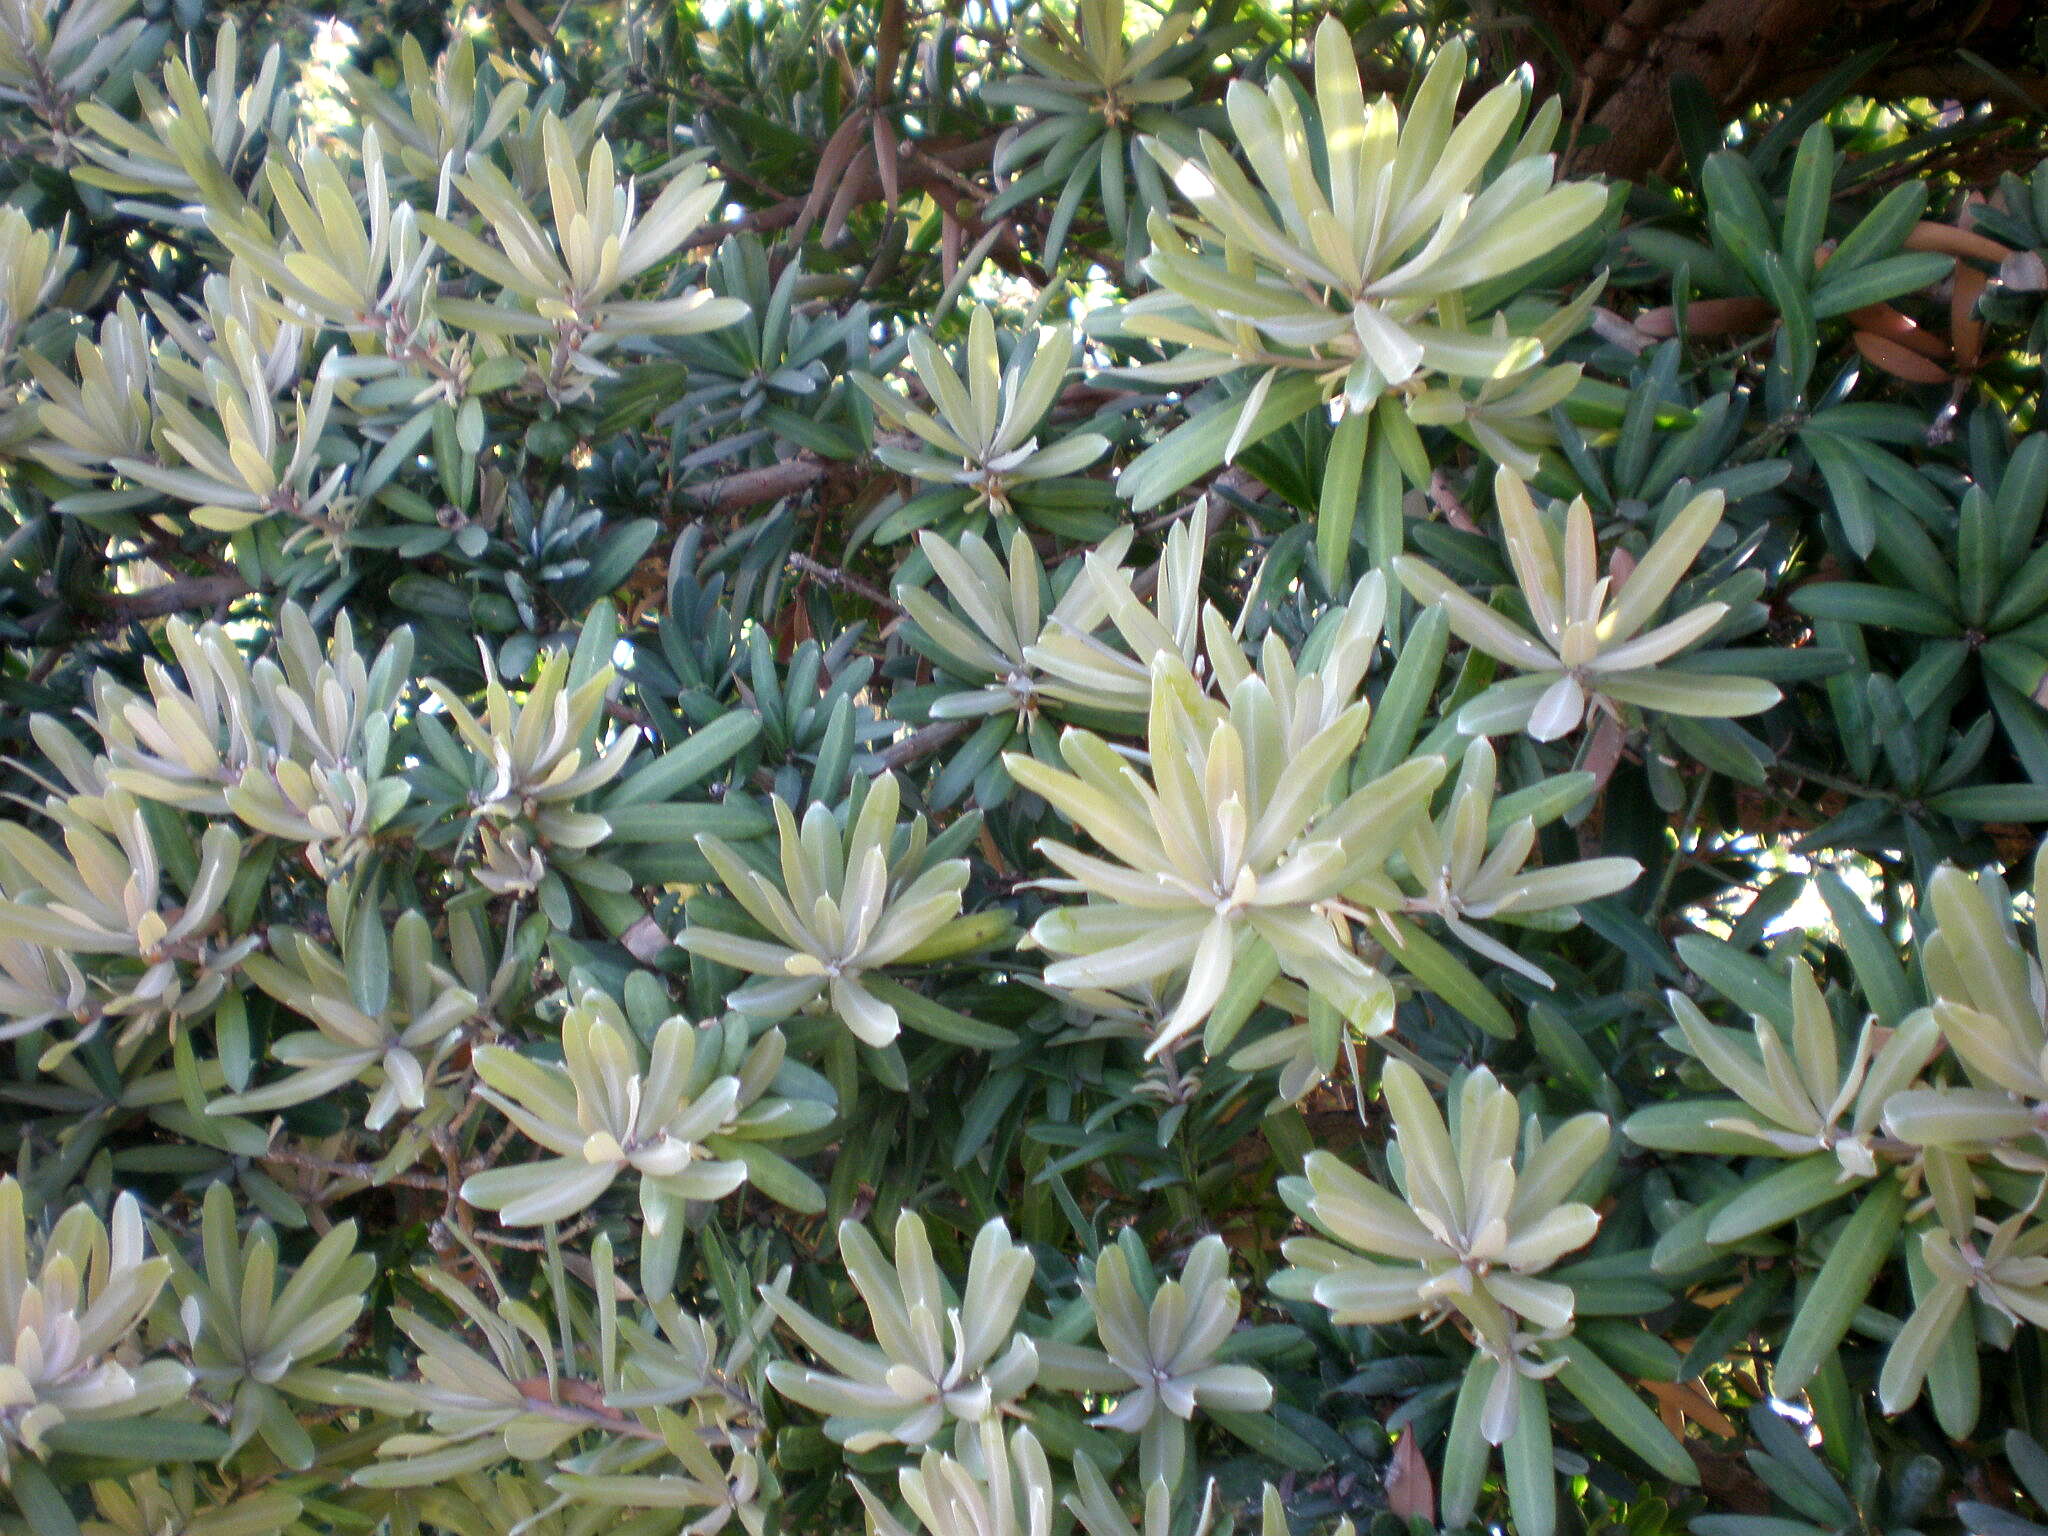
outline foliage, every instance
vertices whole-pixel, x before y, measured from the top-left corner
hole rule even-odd
[[[199,0],[0,0],[0,1099],[0,1531],[64,1536],[875,1531],[880,1536],[1399,1536],[1441,1531],[2034,1536],[2048,1527],[2048,1151],[2048,713],[2048,436],[2039,420],[2048,203],[2033,39],[1940,55],[1899,21],[1901,61],[1852,47],[1797,84],[1759,55],[1754,89],[1680,74],[1619,134],[1630,71],[1553,6],[1055,6],[343,5],[335,17]],[[1846,8],[1815,46],[1860,41],[1875,6]]]

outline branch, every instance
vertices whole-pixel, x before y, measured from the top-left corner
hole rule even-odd
[[[273,1146],[255,1158],[256,1162],[271,1162],[349,1182],[359,1182],[372,1187],[396,1186],[435,1193],[443,1192],[443,1182],[432,1175],[406,1170],[379,1177],[379,1166],[373,1163],[340,1161],[323,1158],[289,1148]]]
[[[832,466],[810,454],[800,454],[794,458],[753,469],[740,471],[679,490],[681,495],[703,512],[717,514],[769,503],[811,488],[828,477]]]
[[[970,721],[956,719],[937,722],[918,729],[884,749],[876,759],[876,772],[891,771],[927,755],[967,732],[970,727]]]
[[[997,141],[993,136],[943,148],[921,147],[900,166],[900,191],[927,190],[943,200],[960,196],[951,177],[984,168],[992,162]],[[796,223],[811,199],[808,192],[725,222],[700,228],[688,244],[692,251],[714,245],[737,233],[778,231]],[[847,170],[849,206],[878,200],[882,193],[880,175],[872,156],[859,159]]]
[[[902,614],[902,607],[886,593],[870,583],[843,570],[823,563],[802,552],[792,552],[787,559],[791,568],[828,586],[852,593],[892,614]]]
[[[133,593],[94,594],[91,601],[117,623],[141,622],[193,609],[212,608],[254,591],[239,575],[226,574],[176,580]]]

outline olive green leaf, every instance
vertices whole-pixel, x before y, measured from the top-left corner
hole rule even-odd
[[[498,674],[487,647],[481,647],[486,683],[484,710],[480,719],[450,687],[432,678],[426,681],[471,757],[472,823],[482,840],[482,856],[474,871],[481,885],[501,895],[532,890],[549,863],[540,846],[571,858],[592,849],[610,835],[610,823],[599,812],[577,808],[574,802],[614,781],[624,770],[642,735],[639,726],[628,726],[600,745],[599,730],[616,671],[607,663],[579,682],[572,682],[573,658],[567,648],[548,651],[522,699],[516,701]]]
[[[232,827],[214,824],[198,840],[184,889],[168,874],[146,815],[129,793],[99,780],[99,768],[67,737],[70,767],[87,783],[86,792],[49,800],[45,808],[61,829],[61,850],[18,821],[0,820],[0,938],[9,984],[0,987],[10,1036],[47,1023],[61,1012],[82,1019],[80,1032],[43,1053],[43,1067],[96,1036],[109,1021],[130,1039],[166,1019],[202,1016],[222,995],[228,977],[261,941],[254,933],[232,938],[217,933],[218,919],[241,864],[243,843]],[[81,972],[92,974],[90,1000]],[[63,733],[44,730],[43,739],[55,740]]]
[[[1922,966],[1935,1001],[1931,1012],[1943,1040],[1954,1050],[1978,1086],[2035,1104],[2048,1099],[2048,1066],[2043,1065],[2048,1036],[2036,998],[2041,995],[2043,970],[2038,905],[2036,945],[2030,952],[2014,928],[2010,897],[2002,880],[1992,871],[1975,881],[1951,864],[1937,869],[1927,887],[1936,925],[1923,945]],[[2012,1119],[2019,1106],[2009,1104],[2003,1114],[1986,1102],[1993,1094],[1974,1093],[1952,1100],[1956,1111],[1971,1107],[1990,1111],[1992,1119],[1976,1118],[1969,1141],[1989,1141],[2006,1134],[2025,1136],[2029,1130]],[[1897,1107],[1899,1134],[1930,1143],[1944,1142],[1929,1114],[1935,1102],[1911,1094]],[[2036,897],[2048,889],[2048,843],[2036,852],[2033,883]],[[1934,1090],[1939,1098],[1951,1090]]]
[[[1833,1018],[1809,968],[1797,960],[1791,965],[1791,1028],[1788,1040],[1769,1019],[1757,1014],[1749,1036],[1711,1024],[1692,1001],[1676,990],[1666,994],[1688,1050],[1719,1082],[1742,1101],[1742,1110],[1706,1122],[1708,1128],[1752,1137],[1783,1156],[1798,1157],[1819,1151],[1839,1161],[1841,1181],[1869,1179],[1879,1171],[1874,1145],[1883,1116],[1934,1057],[1942,1042],[1930,1011],[1918,1010],[1893,1031],[1881,1031],[1873,1020],[1865,1023],[1847,1063],[1842,1061]]]
[[[1282,1186],[1292,1205],[1325,1237],[1291,1237],[1282,1248],[1293,1267],[1282,1278],[1283,1294],[1299,1294],[1327,1308],[1338,1323],[1377,1323],[1457,1313],[1464,1318],[1487,1358],[1512,1363],[1543,1337],[1556,1337],[1572,1327],[1575,1297],[1570,1286],[1534,1277],[1595,1236],[1600,1216],[1589,1206],[1568,1198],[1605,1151],[1609,1134],[1606,1116],[1589,1113],[1572,1118],[1546,1136],[1532,1119],[1525,1127],[1516,1096],[1483,1067],[1467,1075],[1458,1093],[1455,1140],[1419,1074],[1396,1059],[1382,1071],[1382,1092],[1394,1119],[1404,1188],[1399,1194],[1369,1180],[1326,1151],[1310,1153],[1303,1176]],[[1517,1398],[1503,1388],[1490,1402],[1486,1440],[1500,1445],[1514,1429]]]
[[[43,434],[22,445],[26,453],[67,479],[89,481],[106,477],[114,459],[141,459],[151,452],[153,417],[150,401],[152,358],[148,333],[131,298],[125,296],[102,318],[97,341],[82,333],[73,345],[73,375],[34,350],[23,357],[37,384],[39,401],[31,407]]]
[[[1199,515],[1178,519],[1169,532],[1157,569],[1157,584],[1150,607],[1138,597],[1135,573],[1121,562],[1129,542],[1120,532],[1083,555],[1083,569],[1074,586],[1087,591],[1079,612],[1052,611],[1036,640],[1023,648],[1026,662],[1044,676],[1039,691],[1060,701],[1111,712],[1143,715],[1151,707],[1153,663],[1164,655],[1192,667],[1202,640],[1201,578],[1207,550],[1206,519]],[[1082,624],[1099,605],[1124,648],[1120,649],[1093,624]]]
[[[587,1207],[622,1175],[637,1176],[642,1214],[650,1234],[658,1237],[689,1201],[716,1202],[748,1180],[748,1165],[738,1145],[817,1130],[832,1117],[830,1105],[769,1094],[785,1054],[781,1032],[769,1029],[750,1045],[744,1023],[737,1018],[696,1027],[680,1016],[667,1019],[656,1033],[645,1065],[623,1011],[606,993],[586,985],[565,1015],[562,1027],[563,1067],[553,1067],[505,1046],[483,1046],[472,1055],[483,1097],[554,1157],[539,1162],[495,1167],[470,1175],[461,1188],[462,1199],[497,1213],[510,1226],[563,1222]]]
[[[964,1290],[955,1291],[937,1267],[923,1221],[905,1210],[895,1222],[893,1266],[860,1223],[844,1221],[838,1229],[840,1256],[868,1311],[876,1342],[871,1344],[837,1330],[779,1292],[764,1288],[763,1300],[829,1370],[776,1361],[768,1376],[779,1394],[827,1416],[825,1432],[855,1452],[886,1444],[927,1445],[952,1421],[964,1455],[975,1426],[995,1424],[1037,1378],[1039,1362],[1032,1340],[1014,1329],[1036,1267],[1028,1249],[1011,1241],[1006,1223],[995,1217],[976,1235]]]
[[[1041,445],[1039,433],[1069,369],[1075,340],[1069,326],[1016,339],[1006,363],[999,352],[993,314],[984,306],[973,307],[963,367],[957,370],[923,332],[912,331],[908,340],[913,368],[935,410],[928,412],[910,404],[902,395],[861,373],[850,376],[886,421],[920,439],[922,447],[882,443],[876,454],[890,466],[919,479],[969,487],[975,492],[971,506],[1007,513],[1016,486],[1076,473],[1103,456],[1109,441],[1097,433],[1072,434]]]
[[[203,1266],[196,1269],[166,1247],[195,1389],[228,1409],[231,1440],[236,1449],[258,1434],[281,1463],[300,1470],[313,1464],[315,1446],[288,1401],[304,1372],[339,1352],[365,1305],[376,1265],[373,1255],[355,1252],[356,1223],[344,1221],[327,1232],[297,1268],[281,1276],[276,1237],[266,1222],[255,1221],[245,1241],[236,1231],[233,1196],[227,1184],[210,1184],[202,1205]]]
[[[1167,1483],[1157,1479],[1146,1485],[1142,1521],[1134,1526],[1104,1475],[1086,1455],[1075,1457],[1072,1464],[1075,1487],[1062,1500],[1089,1536],[1171,1536],[1179,1508]],[[1216,1483],[1213,1479],[1204,1486],[1203,1497],[1187,1536],[1210,1536],[1219,1514]],[[1270,1516],[1263,1529],[1263,1536],[1290,1536],[1283,1511],[1274,1525]],[[1348,1521],[1333,1536],[1352,1536]]]
[[[1468,323],[1462,293],[1535,261],[1586,230],[1602,212],[1608,194],[1592,182],[1554,185],[1548,145],[1559,115],[1548,107],[1513,144],[1508,138],[1522,118],[1524,86],[1514,79],[1494,88],[1460,119],[1455,112],[1467,56],[1455,41],[1439,52],[1403,120],[1390,98],[1366,103],[1348,32],[1331,17],[1315,33],[1313,109],[1306,109],[1289,81],[1265,87],[1233,80],[1225,97],[1231,135],[1250,176],[1224,141],[1205,131],[1193,157],[1154,137],[1142,141],[1196,218],[1149,220],[1153,248],[1142,267],[1158,288],[1120,311],[1121,329],[1179,348],[1170,360],[1134,371],[1166,383],[1187,384],[1244,366],[1261,370],[1261,382],[1245,395],[1231,449],[1300,415],[1308,401],[1274,415],[1261,410],[1274,379],[1303,371],[1351,414],[1362,415],[1390,391],[1404,398],[1432,379],[1485,381],[1495,388],[1490,414],[1537,419],[1577,380],[1576,368],[1539,373],[1547,343],[1563,338]],[[1135,474],[1145,505],[1162,498],[1188,477]],[[1497,434],[1483,446],[1532,471],[1528,455]],[[1162,458],[1176,451],[1171,437],[1150,452]]]
[[[343,493],[350,465],[325,463],[319,448],[334,411],[340,374],[332,361],[322,362],[308,385],[301,368],[286,374],[292,386],[281,403],[275,379],[281,362],[289,368],[311,339],[306,329],[279,319],[251,269],[240,265],[207,283],[205,309],[199,316],[183,316],[159,301],[153,311],[182,357],[159,352],[152,378],[153,428],[148,456],[122,454],[106,461],[120,477],[190,505],[193,522],[216,533],[233,534],[276,515],[296,523],[295,538],[345,543],[347,507]]]
[[[177,1464],[165,1469],[137,1473],[126,1481],[98,1480],[90,1485],[96,1519],[85,1522],[81,1528],[89,1536],[158,1536],[167,1530],[223,1536],[278,1536],[298,1521],[304,1506],[298,1497],[276,1489],[216,1487],[203,1483],[190,1465]]]
[[[278,1003],[313,1022],[315,1029],[285,1034],[271,1042],[270,1055],[293,1071],[281,1080],[215,1100],[207,1105],[209,1115],[237,1115],[283,1108],[313,1100],[359,1080],[373,1090],[363,1125],[377,1131],[403,1112],[415,1114],[426,1108],[441,1069],[479,1016],[479,1001],[441,961],[427,918],[414,908],[396,919],[388,940],[388,977],[381,1008],[369,1010],[359,1002],[348,959],[356,946],[374,942],[366,931],[383,919],[373,911],[357,915],[341,957],[306,934],[287,928],[271,930],[268,953],[252,954],[242,962],[248,978]]]
[[[1537,870],[1524,867],[1535,848],[1536,826],[1533,816],[1518,818],[1493,837],[1490,826],[1497,786],[1497,759],[1491,743],[1482,737],[1467,747],[1451,796],[1437,819],[1412,822],[1401,852],[1402,907],[1407,913],[1431,915],[1474,952],[1549,987],[1553,983],[1540,967],[1473,924],[1490,918],[1556,929],[1576,920],[1575,906],[1626,889],[1642,871],[1633,858],[1612,857],[1575,861]],[[1351,898],[1363,905],[1373,905],[1370,892],[1354,891]]]
[[[1898,1414],[1914,1404],[1950,1334],[1976,1300],[2012,1324],[2048,1327],[2048,1225],[2037,1222],[2031,1205],[1994,1224],[1974,1220],[1974,1202],[1966,1200],[1963,1212],[1967,1222],[1959,1229],[1950,1225],[1947,1212],[1939,1223],[1917,1234],[1918,1258],[1927,1278],[1924,1287],[1916,1285],[1916,1306],[1890,1345],[1878,1383],[1878,1398],[1886,1414]]]
[[[660,300],[628,298],[629,285],[676,254],[720,200],[722,185],[700,164],[682,164],[643,211],[633,182],[618,183],[611,144],[600,136],[581,149],[561,117],[543,111],[537,127],[551,214],[545,220],[535,213],[518,185],[488,158],[472,158],[453,184],[479,216],[490,240],[450,218],[421,213],[418,225],[445,253],[503,294],[509,303],[443,299],[437,312],[452,324],[489,335],[553,335],[553,354],[543,382],[558,399],[581,395],[606,371],[601,354],[632,335],[688,335],[729,325],[747,313],[745,304],[698,286]]]
[[[342,74],[352,102],[367,123],[379,130],[379,141],[395,172],[431,186],[447,164],[465,165],[471,155],[489,150],[530,113],[525,111],[531,88],[524,79],[495,79],[493,70],[478,71],[478,50],[473,40],[458,36],[430,65],[416,37],[406,32],[397,41],[398,89],[394,91],[358,70],[344,66]],[[567,122],[572,141],[589,136],[577,130],[600,115],[595,101],[578,108]]]
[[[1201,31],[1193,9],[1173,8],[1142,36],[1129,36],[1125,0],[1079,0],[1071,26],[1050,10],[1039,14],[1044,36],[1019,36],[1017,51],[1032,73],[994,81],[981,91],[984,100],[1030,108],[1039,114],[1034,122],[1006,131],[999,144],[993,169],[1007,182],[990,211],[995,215],[1031,195],[1058,195],[1042,261],[1056,268],[1072,216],[1094,190],[1111,240],[1124,249],[1126,265],[1134,269],[1144,253],[1147,213],[1164,205],[1164,188],[1140,145],[1142,136],[1173,133],[1180,128],[1168,110],[1190,98],[1194,88],[1190,75],[1230,37]]]
[[[23,330],[42,315],[77,263],[79,253],[58,233],[37,229],[21,210],[10,205],[0,210],[0,361],[10,357]]]
[[[1088,702],[1087,697],[1045,675],[1030,657],[1030,648],[1056,636],[1092,637],[1108,616],[1109,602],[1096,579],[1080,566],[1069,567],[1065,589],[1047,611],[1045,570],[1028,536],[1020,529],[1010,538],[1007,566],[981,537],[969,531],[951,542],[929,532],[919,534],[920,547],[957,612],[948,609],[930,590],[913,585],[898,586],[896,596],[927,644],[934,661],[955,677],[978,686],[937,699],[929,711],[935,719],[970,718],[1015,710],[1023,718],[1057,702]],[[1131,529],[1120,529],[1091,554],[1116,565],[1131,542]]]
[[[983,1421],[977,1438],[955,1456],[929,1449],[916,1465],[904,1467],[898,1475],[899,1488],[919,1527],[929,1536],[1051,1536],[1057,1491],[1045,1453],[1028,1427],[1017,1426],[1005,1444],[998,1420]],[[852,1480],[867,1511],[871,1536],[914,1536],[861,1480]]]
[[[154,659],[145,664],[146,700],[102,674],[96,689],[91,719],[106,749],[108,782],[133,795],[204,815],[233,815],[253,831],[306,845],[314,872],[330,877],[350,868],[409,799],[405,778],[388,772],[394,705],[411,672],[411,632],[398,628],[372,660],[359,652],[347,613],[337,615],[325,645],[303,609],[288,602],[279,611],[276,655],[248,664],[236,639],[217,622],[196,627],[174,617],[164,635],[182,678]]]
[[[1382,865],[1442,774],[1441,759],[1421,757],[1345,795],[1341,791],[1370,710],[1353,699],[1378,637],[1385,593],[1374,573],[1353,598],[1323,672],[1297,674],[1277,639],[1265,649],[1265,676],[1219,643],[1209,647],[1229,702],[1208,698],[1189,669],[1170,651],[1154,655],[1147,736],[1150,776],[1142,775],[1099,735],[1071,728],[1059,740],[1065,772],[1017,753],[1003,759],[1015,781],[1044,798],[1106,851],[1108,859],[1047,839],[1039,846],[1067,877],[1050,888],[1089,895],[1087,905],[1056,907],[1033,926],[1032,940],[1059,957],[1044,975],[1056,987],[1117,988],[1187,976],[1174,1012],[1148,1050],[1155,1054],[1209,1017],[1248,945],[1268,944],[1283,970],[1365,1030],[1385,1029],[1394,1003],[1389,982],[1356,954],[1329,920],[1324,904]]]
[[[434,251],[419,231],[417,209],[392,197],[377,128],[366,127],[361,152],[361,213],[357,210],[358,194],[346,169],[311,144],[292,154],[273,154],[266,163],[266,182],[285,234],[261,216],[214,218],[214,232],[237,259],[250,265],[289,304],[336,330],[348,332],[382,350],[391,369],[411,364],[434,348],[427,282]],[[441,397],[459,403],[460,392],[443,388]],[[357,366],[356,377],[370,376],[375,370]]]
[[[779,796],[773,806],[780,839],[779,882],[756,870],[722,839],[706,834],[696,840],[723,884],[769,937],[757,938],[692,924],[676,940],[683,948],[757,976],[729,996],[730,1006],[755,1017],[780,1018],[818,1003],[828,1007],[863,1043],[881,1048],[896,1039],[900,1026],[898,1007],[873,992],[863,979],[938,938],[957,922],[969,868],[964,858],[927,863],[925,820],[918,815],[905,834],[897,825],[900,792],[893,776],[885,773],[866,783],[843,821],[822,803],[811,804],[800,825]]]
[[[1148,1298],[1140,1294],[1124,1252],[1114,1244],[1104,1249],[1083,1292],[1094,1310],[1096,1331],[1114,1385],[1104,1389],[1123,1393],[1109,1409],[1090,1422],[1140,1435],[1140,1480],[1178,1485],[1186,1457],[1187,1424],[1198,1406],[1248,1413],[1262,1412],[1272,1403],[1272,1385],[1253,1367],[1218,1362],[1215,1355],[1236,1324],[1241,1307],[1237,1289],[1228,1279],[1229,1252],[1221,1238],[1211,1234],[1194,1246],[1179,1278],[1159,1282]],[[1051,1375],[1052,1357],[1046,1355],[1044,1375]]]
[[[1758,678],[1678,672],[1660,666],[1705,639],[1726,614],[1726,604],[1710,601],[1646,631],[1720,521],[1725,498],[1716,490],[1694,496],[1663,531],[1616,591],[1614,577],[1600,577],[1591,511],[1582,497],[1566,511],[1561,544],[1538,513],[1520,476],[1504,467],[1495,476],[1496,497],[1509,553],[1536,635],[1502,616],[1418,558],[1403,555],[1394,562],[1399,579],[1419,604],[1442,604],[1454,632],[1468,644],[1526,675],[1494,686],[1464,706],[1459,727],[1474,735],[1523,730],[1537,741],[1553,741],[1577,729],[1590,711],[1617,716],[1630,707],[1690,716],[1729,717],[1757,713],[1779,702],[1779,689]]]
[[[251,212],[245,191],[266,146],[289,141],[293,104],[281,45],[268,47],[248,84],[242,84],[240,36],[232,18],[223,18],[212,51],[214,63],[202,86],[187,60],[173,57],[164,66],[160,85],[138,74],[133,81],[140,108],[123,112],[99,100],[79,103],[76,116],[91,133],[79,135],[75,146],[88,162],[73,172],[80,181],[118,194],[122,211],[190,229],[205,229],[211,213],[243,218]]]
[[[115,1199],[110,1225],[82,1203],[63,1213],[37,1248],[30,1245],[22,1186],[11,1175],[0,1178],[0,1376],[9,1410],[0,1417],[0,1468],[8,1468],[17,1449],[44,1456],[46,1435],[68,1423],[134,1417],[182,1400],[193,1378],[184,1366],[164,1356],[138,1362],[138,1330],[172,1270],[166,1258],[150,1258],[139,1205],[131,1193]]]
[[[12,105],[34,107],[57,103],[78,103],[96,94],[130,58],[142,40],[148,22],[131,14],[137,0],[72,0],[58,5],[51,0],[33,0],[14,7],[7,26],[0,27],[0,100]]]
[[[396,1307],[389,1315],[418,1351],[418,1379],[321,1372],[326,1400],[397,1415],[425,1414],[428,1431],[391,1434],[377,1445],[377,1459],[351,1474],[359,1486],[392,1489],[430,1488],[513,1460],[552,1466],[548,1482],[559,1491],[549,1506],[574,1502],[624,1511],[696,1509],[751,1509],[759,1474],[751,1452],[733,1445],[734,1433],[750,1433],[732,1385],[756,1342],[750,1331],[721,1349],[717,1330],[662,1296],[641,1307],[613,1270],[610,1241],[601,1235],[591,1246],[588,1284],[575,1282],[557,1266],[552,1297],[519,1294],[472,1248],[497,1305],[436,1266],[420,1269],[417,1279],[456,1322],[446,1327],[410,1307]],[[731,1448],[723,1465],[709,1452],[712,1445]]]

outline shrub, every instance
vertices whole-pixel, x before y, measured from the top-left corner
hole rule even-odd
[[[2048,952],[2029,934],[2048,886],[2048,434],[2038,430],[2048,178],[2028,74],[1942,75],[1865,50],[1798,84],[1761,56],[1751,90],[1677,73],[1637,142],[1563,11],[1353,6],[1338,14],[903,7],[359,7],[307,34],[283,8],[18,0],[0,5],[0,725],[10,806],[1,826],[0,1528],[52,1535],[877,1531],[884,1536],[1614,1530],[1756,1536],[1876,1529],[2024,1536],[2048,1518],[2041,1379],[2048,1325]]]

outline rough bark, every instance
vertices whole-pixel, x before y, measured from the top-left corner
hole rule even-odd
[[[212,608],[245,595],[253,590],[239,575],[227,574],[186,578],[168,582],[136,592],[114,592],[96,595],[97,606],[112,620],[123,623],[147,621],[190,610]]]
[[[1693,75],[1725,109],[1772,93],[1771,88],[1801,63],[1816,33],[1838,8],[1834,0],[1710,0],[1695,6],[1673,4],[1671,0],[1634,0],[1610,19],[1580,78],[1588,110],[1584,123],[1597,130],[1576,154],[1573,169],[1638,180],[1658,167],[1677,142],[1670,102],[1671,83],[1680,75]]]

